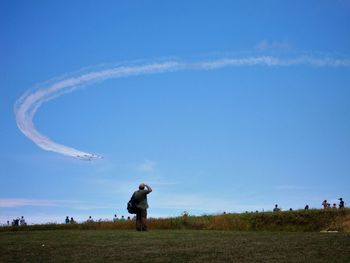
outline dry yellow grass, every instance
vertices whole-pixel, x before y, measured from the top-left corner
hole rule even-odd
[[[185,216],[170,218],[152,218],[148,219],[148,223],[149,229],[182,229],[205,230],[219,230],[242,231],[276,231],[307,232],[329,231],[350,232],[350,209],[336,210],[331,209],[329,210],[307,210],[291,211],[272,213],[274,212],[215,215],[193,216]],[[118,229],[122,230],[135,228],[135,221],[130,220],[114,222],[108,221],[77,224],[52,224],[34,225],[22,227],[1,227],[0,231],[44,230],[75,229],[85,230],[86,229],[94,229],[107,230]]]

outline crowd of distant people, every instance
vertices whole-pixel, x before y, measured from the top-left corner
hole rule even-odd
[[[329,208],[338,209],[344,209],[345,207],[345,201],[344,203],[343,198],[338,198],[339,201],[338,208],[336,203],[333,203],[332,207],[331,204],[326,200],[325,199],[322,203],[322,205],[324,209],[331,209]],[[273,210],[273,212],[277,212],[281,211],[281,208],[277,206],[279,205],[277,204],[275,204],[275,206]],[[309,205],[307,203],[304,208],[304,210],[308,210],[309,209]],[[291,211],[294,209],[290,208],[289,211]]]
[[[126,220],[123,214],[121,217],[122,218],[118,218],[117,214],[114,214],[113,221],[114,222],[122,221],[131,220],[130,216],[126,217],[128,218]],[[76,222],[73,217],[66,216],[65,220],[65,224],[75,224]],[[89,216],[87,220],[84,222],[88,223],[92,223],[96,221],[91,217],[93,216]],[[96,222],[100,222],[103,220],[101,219],[100,219]],[[134,217],[133,219],[135,219]]]
[[[324,209],[327,209],[331,208],[331,204],[327,202],[329,201],[325,200],[322,203],[322,207],[323,205]],[[338,207],[339,209],[343,209],[345,206],[345,204],[342,198],[337,199],[339,200],[339,204]],[[336,203],[333,203],[332,208],[336,209],[337,207]]]
[[[18,217],[12,220],[12,222],[11,222],[8,220],[4,226],[25,226],[27,225],[27,221],[26,223],[24,216],[20,216],[22,217]],[[123,214],[119,219],[117,215],[118,214],[114,214],[113,221],[114,222],[130,220],[134,220],[137,218],[135,217],[131,218],[129,215],[126,219]],[[65,224],[73,224],[77,223],[73,217],[66,216],[65,220]],[[89,216],[87,220],[84,222],[88,223],[92,223],[95,222],[91,215]],[[99,219],[98,222],[101,222],[102,220],[103,219]]]
[[[23,226],[27,225],[26,220],[25,222],[24,216],[19,217],[21,218],[18,217],[12,220],[11,225],[12,226]],[[10,226],[10,221],[7,221],[7,226]]]

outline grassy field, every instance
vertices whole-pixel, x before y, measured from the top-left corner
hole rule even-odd
[[[350,262],[350,209],[343,210],[310,210],[288,211],[276,213],[269,212],[195,216],[191,216],[148,220],[149,232],[135,232],[135,221],[103,222],[72,224],[48,224],[14,227],[0,227],[0,262],[134,262],[141,257],[143,262]]]
[[[0,232],[0,262],[135,262],[138,258],[145,262],[350,262],[350,233],[276,232],[260,232],[246,231],[242,232],[230,231],[200,230],[155,230],[147,232],[138,232],[131,230],[76,230],[16,231]]]
[[[309,210],[288,211],[275,213],[271,212],[249,213],[238,213],[230,214],[177,217],[169,218],[148,219],[148,226],[152,229],[164,230],[168,229],[209,230],[250,231],[274,231],[279,232],[283,231],[290,232],[318,232],[324,230],[329,230],[343,232],[350,232],[350,209],[336,210],[332,209],[326,210],[315,209]],[[74,224],[44,224],[15,227],[0,227],[0,232],[15,231],[61,230],[71,230],[75,229],[82,230],[131,230],[135,228],[135,222],[131,220],[127,221],[119,221],[115,223],[110,221]]]

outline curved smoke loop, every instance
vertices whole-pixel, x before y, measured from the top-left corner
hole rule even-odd
[[[17,126],[23,133],[27,137],[44,150],[51,151],[76,158],[85,160],[100,159],[102,156],[72,148],[55,142],[46,136],[40,133],[35,127],[33,120],[35,114],[41,105],[47,101],[72,91],[77,87],[112,78],[161,73],[182,70],[209,70],[232,66],[252,66],[256,65],[275,66],[308,65],[317,66],[340,67],[350,67],[350,59],[320,58],[302,57],[291,59],[280,59],[275,57],[265,56],[261,57],[235,58],[227,58],[208,61],[192,62],[185,62],[171,61],[145,64],[136,66],[120,66],[107,69],[90,72],[74,77],[70,77],[53,83],[46,87],[28,91],[15,103],[15,111]]]

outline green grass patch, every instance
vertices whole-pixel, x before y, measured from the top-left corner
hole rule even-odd
[[[138,232],[131,230],[81,230],[77,229],[71,230],[64,230],[28,231],[4,232],[0,233],[0,262],[134,262],[140,260],[144,262],[350,262],[350,233],[283,232],[229,231],[203,230],[155,230],[147,232]]]

